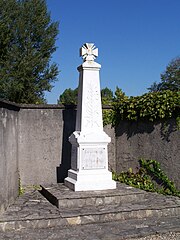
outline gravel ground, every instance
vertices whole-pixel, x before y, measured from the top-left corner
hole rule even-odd
[[[180,240],[180,232],[172,232],[155,234],[150,231],[150,229],[145,232],[143,231],[138,234],[133,231],[125,231],[127,230],[121,231],[113,229],[111,232],[112,228],[107,227],[106,230],[96,226],[95,228],[93,224],[90,228],[86,226],[72,227],[71,227],[64,229],[59,228],[43,229],[39,229],[29,230],[25,229],[20,231],[9,231],[5,233],[0,232],[0,240]],[[145,236],[143,237],[137,237],[139,236]]]
[[[169,232],[171,233],[161,234],[149,236],[138,238],[131,238],[127,240],[180,240],[180,233],[175,233]]]

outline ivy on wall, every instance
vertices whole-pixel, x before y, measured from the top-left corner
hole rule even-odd
[[[180,121],[180,115],[179,111],[180,107],[180,92],[175,92],[168,90],[164,90],[166,91],[147,93],[141,96],[133,97],[122,96],[120,97],[115,97],[112,103],[112,110],[103,110],[104,125],[112,123],[114,127],[116,125],[122,120],[135,121],[140,120],[153,121],[161,119],[168,119],[172,117],[176,117],[178,127],[179,129]]]
[[[114,113],[113,109],[103,109],[102,114],[103,112],[103,125],[105,126],[109,124],[112,124],[113,120]]]

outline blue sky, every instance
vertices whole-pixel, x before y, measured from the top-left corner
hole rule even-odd
[[[49,104],[56,103],[59,96],[66,88],[70,88],[75,89],[78,85],[78,74],[77,67],[83,62],[79,55],[79,49],[84,43],[89,42],[95,43],[99,50],[99,55],[96,60],[102,67],[100,72],[101,88],[108,87],[114,91],[117,85],[129,96],[136,96],[147,92],[147,88],[155,81],[159,82],[161,74],[172,59],[180,55],[180,0],[92,0],[88,1],[84,0],[47,0],[48,9],[51,13],[52,21],[60,21],[58,39],[56,43],[58,49],[53,55],[52,61],[56,62],[59,66],[60,73],[52,91],[46,95]]]

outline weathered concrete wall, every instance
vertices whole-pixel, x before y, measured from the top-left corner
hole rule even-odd
[[[12,105],[4,102],[0,102],[0,212],[3,212],[7,207],[9,205],[13,202],[18,195],[18,178],[19,180],[18,171],[18,152],[17,148],[18,140],[18,130],[17,132],[18,124],[18,114],[19,108]]]
[[[58,106],[44,106],[44,108],[32,106],[25,108],[21,108],[19,115],[19,165],[21,180],[23,185],[31,185],[42,184],[49,185],[47,184],[57,183],[57,181],[61,181],[66,175],[67,170],[70,168],[70,145],[68,139],[69,134],[73,131],[74,127],[75,110],[71,109],[66,109],[68,110],[58,108]]]
[[[169,177],[169,178],[173,180],[178,188],[180,188],[180,179],[179,181],[180,173],[180,131],[176,130],[176,124],[175,119],[170,119],[172,120],[162,122],[158,122],[155,124],[147,122],[138,122],[133,123],[122,121],[116,129],[116,167],[117,172],[126,171],[131,167],[135,170],[139,166],[138,161],[141,158],[158,160],[161,164],[162,168]]]
[[[116,148],[115,150],[116,145],[115,130],[111,125],[107,125],[104,127],[104,131],[109,135],[107,136],[111,137],[111,141],[108,145],[108,162],[109,170],[112,171],[116,172]]]

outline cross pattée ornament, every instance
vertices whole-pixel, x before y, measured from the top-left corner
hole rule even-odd
[[[80,56],[83,58],[84,62],[87,61],[94,61],[98,55],[98,47],[97,49],[93,43],[85,43],[80,49]]]

